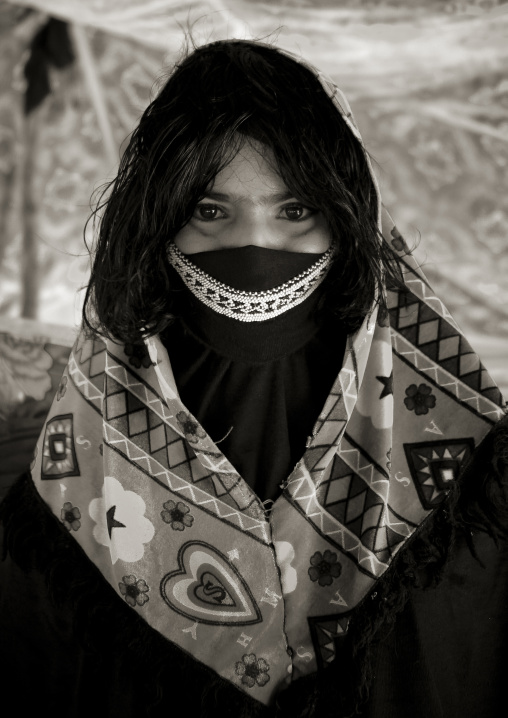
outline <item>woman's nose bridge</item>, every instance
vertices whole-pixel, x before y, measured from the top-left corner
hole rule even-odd
[[[228,246],[233,246],[237,247],[253,245],[256,246],[263,246],[271,244],[274,238],[272,236],[274,230],[267,218],[266,209],[262,209],[258,207],[252,206],[239,214],[238,220],[227,239]]]

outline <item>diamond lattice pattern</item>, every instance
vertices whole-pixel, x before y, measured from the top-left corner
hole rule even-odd
[[[335,456],[330,477],[319,486],[316,493],[318,501],[325,510],[361,540],[362,544],[376,555],[380,561],[386,561],[390,559],[397,545],[404,540],[407,534],[407,525],[394,515],[390,508],[376,492],[338,456]],[[394,526],[403,527],[404,535],[394,530]]]
[[[392,326],[410,342],[432,360],[477,392],[499,405],[503,404],[502,395],[490,376],[481,363],[479,358],[465,338],[449,323],[412,293],[405,295],[399,291],[397,303],[390,310]]]
[[[105,411],[107,421],[146,453],[150,455],[164,467],[189,482],[199,486],[202,490],[238,510],[238,505],[231,493],[237,483],[236,479],[226,484],[227,478],[208,472],[197,458],[190,445],[152,410],[113,378],[107,375]]]

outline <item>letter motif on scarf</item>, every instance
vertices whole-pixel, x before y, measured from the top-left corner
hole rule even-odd
[[[179,569],[166,574],[161,581],[161,594],[165,602],[174,610],[192,620],[212,625],[248,625],[262,621],[261,613],[247,584],[234,565],[219,551],[205,542],[195,541],[183,544],[179,550],[178,559]]]

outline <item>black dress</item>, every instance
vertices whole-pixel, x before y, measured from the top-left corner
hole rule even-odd
[[[319,299],[319,289],[301,304],[275,318],[262,322],[245,323],[223,316],[196,301],[184,320],[177,321],[164,332],[161,338],[168,351],[181,399],[240,474],[263,501],[277,498],[281,485],[304,454],[306,442],[342,365],[347,335],[338,327],[334,332],[328,327],[319,327],[313,316]]]

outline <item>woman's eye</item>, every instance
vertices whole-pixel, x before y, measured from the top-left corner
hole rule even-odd
[[[212,221],[216,219],[221,219],[225,217],[225,214],[221,208],[215,205],[211,204],[198,204],[194,212],[194,217],[200,220],[205,221]]]
[[[305,220],[315,214],[315,210],[313,210],[300,204],[296,204],[292,205],[288,205],[282,208],[283,215],[286,215],[282,217],[291,221],[300,221]]]

